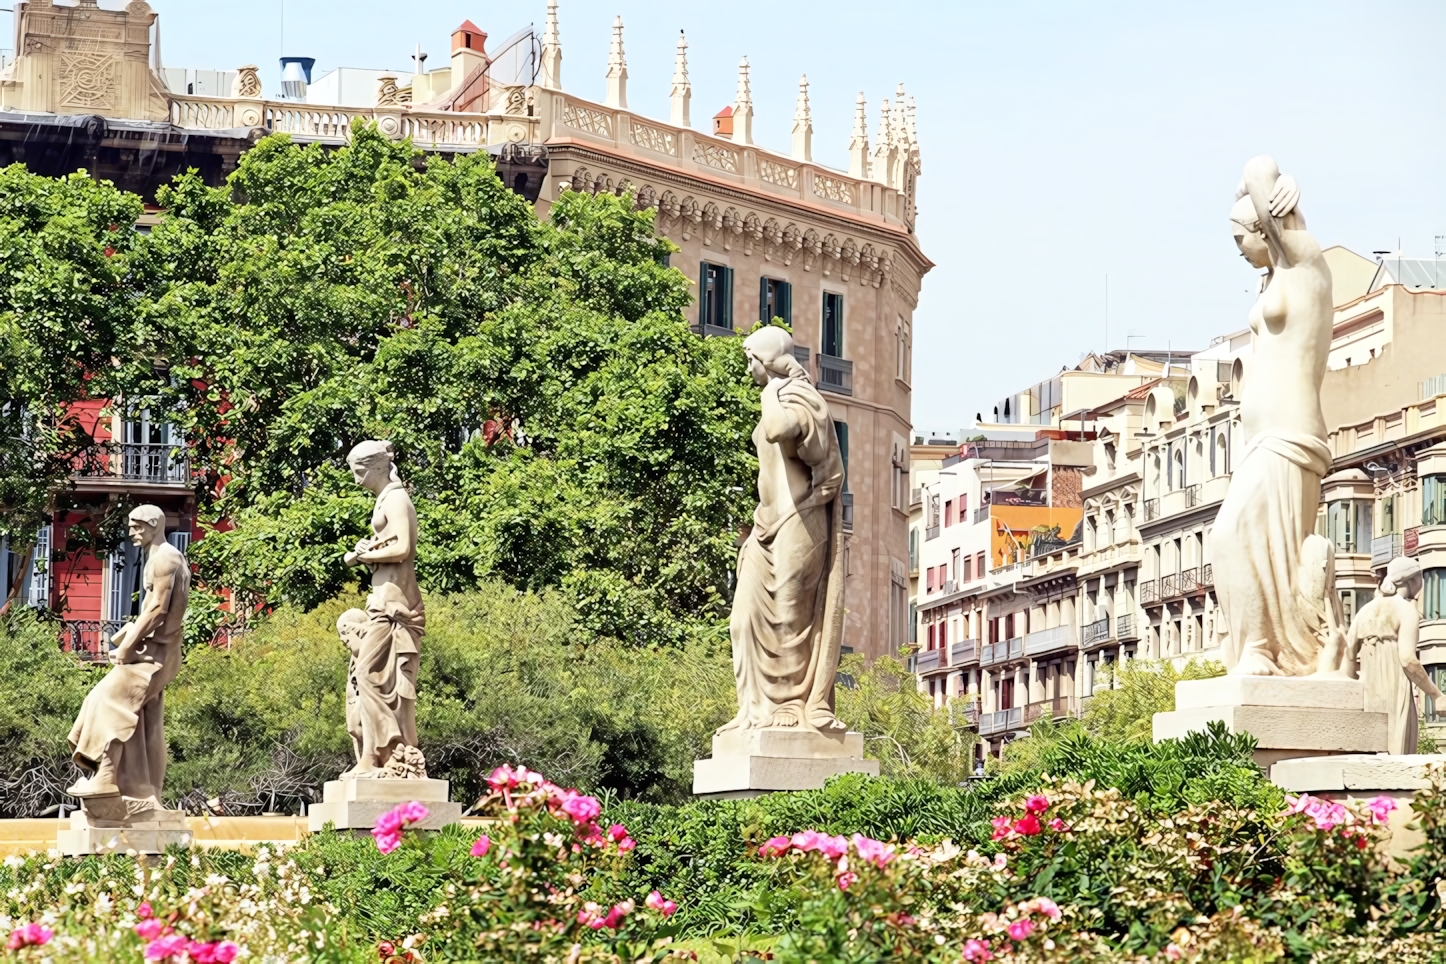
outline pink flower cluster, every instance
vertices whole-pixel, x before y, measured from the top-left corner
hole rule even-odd
[[[857,834],[850,838],[829,835],[810,830],[787,836],[775,836],[760,846],[760,855],[766,857],[778,857],[792,850],[801,853],[818,852],[836,865],[836,882],[840,890],[845,890],[859,879],[849,868],[848,854],[851,843],[857,860],[882,868],[897,857],[894,846]]]
[[[676,902],[664,898],[659,891],[653,890],[645,900],[645,906],[659,913],[665,918],[672,916],[677,910]]]
[[[176,933],[173,928],[154,916],[151,905],[147,902],[138,906],[137,913],[141,920],[134,926],[135,934],[148,943],[144,949],[144,959],[148,961],[161,961],[190,962],[194,964],[230,964],[237,956],[240,949],[236,943],[228,940],[209,942],[195,941],[182,934]]]
[[[1070,828],[1061,818],[1055,817],[1046,824],[1042,822],[1041,818],[1051,805],[1050,799],[1041,794],[1036,794],[1028,797],[1025,802],[1025,814],[1015,820],[1002,814],[991,821],[993,829],[992,840],[997,841],[1014,837],[1039,835],[1046,827],[1055,832],[1069,832]]]
[[[15,951],[27,946],[37,946],[46,944],[54,937],[54,931],[50,928],[37,923],[28,923],[11,931],[6,947],[11,951]]]
[[[388,854],[396,850],[400,845],[402,832],[406,827],[424,821],[429,815],[428,809],[419,802],[412,801],[398,805],[392,810],[380,816],[371,832],[381,853]]]
[[[515,812],[520,805],[544,806],[555,815],[564,817],[573,823],[577,837],[582,844],[604,846],[609,842],[615,843],[620,853],[627,853],[637,846],[622,824],[614,824],[605,831],[595,823],[601,814],[601,805],[597,799],[574,790],[560,787],[543,778],[541,774],[522,767],[514,768],[504,765],[497,767],[487,779],[491,789],[503,797],[504,804],[509,811]],[[581,848],[574,844],[574,851]]]
[[[1359,817],[1343,804],[1301,793],[1299,797],[1287,797],[1285,815],[1304,814],[1312,821],[1316,830],[1327,833],[1339,828],[1343,836],[1353,838],[1357,848],[1364,849],[1369,845],[1366,833],[1359,825]],[[1381,795],[1368,802],[1366,806],[1372,824],[1385,824],[1389,819],[1390,813],[1397,809],[1397,803],[1392,797]]]
[[[587,902],[577,916],[578,922],[594,930],[606,928],[615,930],[620,927],[623,921],[635,909],[632,900],[626,900],[613,906],[605,912],[597,902]]]
[[[1042,926],[1033,919],[1036,914],[1052,922],[1060,920],[1062,913],[1058,906],[1051,898],[1038,897],[1019,905],[1017,909],[1023,916],[1014,919],[992,914],[985,915],[986,926],[992,930],[1002,930],[1009,941],[1022,942],[1026,940]],[[984,962],[992,959],[996,950],[1003,952],[1007,948],[997,947],[982,939],[971,939],[965,942],[962,957],[965,962]],[[1037,797],[1030,800],[1042,800],[1045,798]]]

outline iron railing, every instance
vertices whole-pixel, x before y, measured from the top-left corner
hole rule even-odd
[[[853,363],[849,360],[821,353],[816,356],[818,367],[818,388],[839,394],[852,395],[852,385]]]
[[[1179,575],[1178,582],[1178,590],[1180,594],[1188,594],[1199,590],[1202,586],[1200,578],[1200,571],[1197,567],[1182,571]]]
[[[1160,601],[1160,593],[1156,580],[1151,579],[1140,582],[1138,592],[1139,600],[1142,605],[1157,603]]]
[[[1195,507],[1200,504],[1200,499],[1201,485],[1198,483],[1185,486],[1184,493],[1185,504],[1187,508]]]
[[[1143,504],[1143,521],[1148,522],[1152,521],[1158,518],[1160,514],[1160,500],[1157,498],[1145,500]]]
[[[1084,626],[1082,635],[1083,645],[1088,646],[1098,641],[1109,638],[1109,629],[1110,621],[1108,617],[1104,617]]]
[[[109,659],[110,639],[125,624],[125,620],[64,620],[61,624],[60,640],[62,649],[73,653],[84,661],[103,662]]]
[[[1036,656],[1075,646],[1075,630],[1072,625],[1063,624],[1059,626],[1030,633],[1024,639],[1024,651],[1031,656]]]
[[[189,479],[188,463],[184,455],[178,455],[178,447],[169,443],[112,443],[105,445],[107,457],[91,460],[83,466],[78,466],[77,474],[88,478],[111,477],[138,482],[157,484],[186,484]]]
[[[1207,563],[1201,567],[1200,585],[1203,587],[1211,587],[1214,585],[1213,578],[1213,564]]]
[[[1128,614],[1117,617],[1116,624],[1116,639],[1123,641],[1139,639],[1135,628],[1135,623],[1134,614]]]
[[[1016,707],[989,713],[981,713],[979,719],[979,731],[981,735],[990,735],[1019,728],[1023,723],[1023,707]]]
[[[1171,598],[1180,594],[1179,585],[1179,574],[1177,573],[1163,575],[1160,580],[1160,594],[1162,598]]]

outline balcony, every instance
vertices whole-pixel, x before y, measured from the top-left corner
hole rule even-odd
[[[991,713],[981,713],[979,717],[979,732],[981,736],[986,736],[1001,733],[1020,728],[1023,724],[1023,710],[1020,706],[1010,709],[1002,710]]]
[[[962,707],[954,710],[955,713],[962,717],[965,723],[978,726],[980,716],[980,706],[978,702],[971,697],[969,702]]]
[[[979,657],[979,648],[976,640],[968,639],[951,644],[949,652],[949,666],[955,667],[977,662]]]
[[[733,328],[714,325],[705,323],[701,327],[701,333],[703,337],[734,337],[737,333]]]
[[[921,651],[913,656],[913,671],[917,676],[940,668],[940,649]]]
[[[976,524],[987,521],[990,515],[990,507],[986,505],[978,508],[973,512],[973,523]]]
[[[1199,591],[1202,587],[1199,568],[1192,568],[1180,572],[1178,578],[1178,590],[1180,594],[1185,595]]]
[[[1143,502],[1143,521],[1147,523],[1159,518],[1160,514],[1160,500],[1157,498],[1153,499],[1148,499]]]
[[[1022,724],[1027,725],[1043,717],[1057,720],[1070,717],[1074,714],[1073,700],[1067,696],[1059,696],[1053,698],[1027,704],[1023,709]]]
[[[1186,508],[1192,508],[1201,504],[1201,485],[1197,483],[1185,487],[1184,492],[1184,500]]]
[[[1023,658],[1024,652],[1024,637],[1017,637],[1013,639],[984,645],[980,651],[980,665],[991,665],[1006,662],[1010,660]]]
[[[925,540],[928,541],[938,538],[940,531],[940,526],[936,524],[936,525],[925,527]]]
[[[1085,625],[1083,629],[1082,640],[1084,646],[1089,646],[1097,642],[1107,640],[1109,636],[1110,622],[1109,618],[1105,617]]]
[[[910,491],[910,506],[921,505],[923,500],[923,487],[913,487]]]
[[[1371,545],[1371,568],[1379,568],[1387,565],[1393,559],[1403,555],[1403,538],[1401,534],[1388,534],[1373,538]]]
[[[112,443],[108,446],[109,454],[96,461],[81,468],[77,474],[84,480],[117,480],[145,485],[185,486],[189,481],[188,463],[184,456],[175,457],[178,446],[168,443]]]
[[[1068,624],[1063,624],[1056,627],[1030,633],[1024,639],[1024,653],[1032,657],[1077,647],[1075,626]]]
[[[1205,564],[1201,569],[1200,585],[1202,588],[1213,587],[1213,564]]]
[[[848,396],[852,394],[853,363],[849,360],[819,353],[816,357],[818,368],[818,389]]]
[[[1122,641],[1139,640],[1134,613],[1117,617],[1116,624],[1116,639]]]
[[[853,493],[847,491],[842,493],[842,526],[845,531],[852,531],[854,527],[854,497]]]
[[[1139,600],[1141,605],[1158,604],[1161,600],[1160,591],[1155,579],[1140,582],[1138,592]]]
[[[109,660],[110,639],[125,624],[125,620],[64,620],[61,625],[60,641],[62,649],[71,652],[84,661],[91,662],[105,662]]]

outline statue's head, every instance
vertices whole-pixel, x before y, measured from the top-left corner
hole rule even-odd
[[[1380,594],[1388,596],[1400,593],[1410,600],[1419,595],[1423,580],[1421,566],[1415,558],[1402,556],[1394,559],[1388,564],[1385,576],[1380,586]]]
[[[793,374],[790,364],[796,367],[797,363],[793,355],[794,344],[790,334],[779,326],[769,325],[758,330],[745,339],[743,347],[750,364],[750,369],[754,382],[760,386],[765,385],[771,376],[786,377]]]
[[[348,453],[347,460],[356,483],[377,494],[391,481],[400,481],[394,466],[395,452],[392,442],[377,440],[370,440],[358,444]]]
[[[165,525],[165,513],[160,507],[148,503],[134,508],[128,515],[128,533],[132,544],[138,547],[147,548],[165,541],[164,529]]]
[[[1259,218],[1251,198],[1247,195],[1237,200],[1231,210],[1230,217],[1230,226],[1236,243],[1243,257],[1255,268],[1268,268],[1272,264],[1269,249],[1259,222]]]

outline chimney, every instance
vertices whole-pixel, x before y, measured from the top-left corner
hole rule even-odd
[[[733,136],[733,117],[734,109],[732,105],[724,108],[713,117],[713,134],[718,137],[731,140]]]
[[[488,58],[483,48],[488,35],[468,19],[452,33],[451,76],[451,85],[454,90],[461,86],[472,72],[488,63]]]

